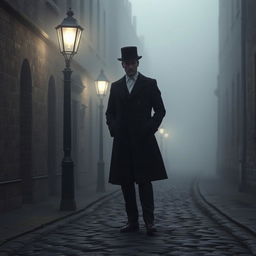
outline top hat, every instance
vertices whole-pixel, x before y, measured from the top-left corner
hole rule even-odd
[[[138,59],[142,58],[142,56],[138,56],[137,51],[137,47],[135,46],[127,46],[129,47],[125,47],[121,48],[121,56],[122,54],[121,58],[118,58],[119,61],[125,61],[135,59],[139,60]]]

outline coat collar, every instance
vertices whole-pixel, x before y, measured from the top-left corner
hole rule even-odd
[[[139,74],[139,72],[136,72],[136,73],[133,77],[133,78],[136,82]],[[126,83],[129,81],[127,80],[131,78],[127,76],[129,75],[125,75]]]
[[[144,86],[145,84],[144,82],[146,77],[144,76],[140,73],[138,73],[138,77],[131,92],[132,93],[129,93],[126,83],[126,76],[124,76],[121,80],[121,86],[123,93],[124,91],[125,96],[129,98],[132,98],[139,93]]]

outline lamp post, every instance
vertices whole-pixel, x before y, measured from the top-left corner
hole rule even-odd
[[[77,24],[77,20],[73,18],[73,13],[70,8],[67,13],[67,17],[63,20],[61,24],[56,27],[57,34],[60,50],[64,57],[66,66],[63,71],[64,77],[64,99],[63,122],[63,146],[64,156],[62,162],[62,180],[61,197],[60,210],[76,210],[76,205],[74,193],[74,166],[73,161],[71,157],[71,77],[72,71],[70,68],[70,63],[72,58],[77,52],[79,45],[83,28]]]
[[[100,100],[99,111],[99,121],[100,125],[99,136],[99,158],[97,168],[97,192],[104,192],[105,190],[105,179],[104,168],[103,149],[103,103],[103,99],[106,94],[108,87],[109,82],[106,77],[102,69],[100,73],[100,74],[95,82],[96,89],[97,95],[98,95]]]

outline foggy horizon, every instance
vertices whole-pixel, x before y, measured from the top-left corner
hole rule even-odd
[[[214,93],[217,87],[218,61],[218,0],[199,0],[195,1],[181,0],[163,0],[159,1],[153,0],[130,0],[132,7],[132,15],[136,16],[137,24],[137,34],[143,37],[145,51],[150,62],[150,70],[144,67],[144,61],[143,56],[140,62],[139,71],[146,75],[157,79],[167,111],[162,126],[168,130],[170,137],[168,140],[168,151],[169,157],[167,162],[170,172],[175,171],[182,172],[193,171],[199,171],[215,173],[217,138],[217,98]]]

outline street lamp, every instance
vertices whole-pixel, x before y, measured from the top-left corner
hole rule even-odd
[[[73,18],[73,13],[70,8],[67,13],[67,17],[63,20],[61,24],[56,27],[57,34],[60,50],[63,55],[65,59],[66,66],[63,71],[64,77],[64,99],[63,122],[63,146],[64,156],[62,162],[62,182],[61,197],[60,210],[76,210],[76,204],[74,194],[74,166],[73,161],[71,157],[71,77],[72,71],[70,68],[70,63],[72,58],[77,52],[79,45],[83,28],[77,24],[77,20]]]
[[[63,54],[66,61],[66,66],[70,67],[70,62],[73,56],[77,53],[83,29],[80,25],[78,25],[77,21],[73,16],[74,14],[70,8],[68,12],[67,13],[67,17],[63,20],[61,24],[56,27],[57,35],[61,54],[62,53]]]
[[[102,69],[100,73],[100,74],[95,82],[96,89],[97,95],[98,95],[100,100],[99,111],[100,111],[99,116],[100,127],[99,136],[99,155],[98,166],[97,181],[97,192],[104,192],[105,190],[105,181],[104,168],[103,149],[103,99],[107,92],[109,82],[106,77]]]

